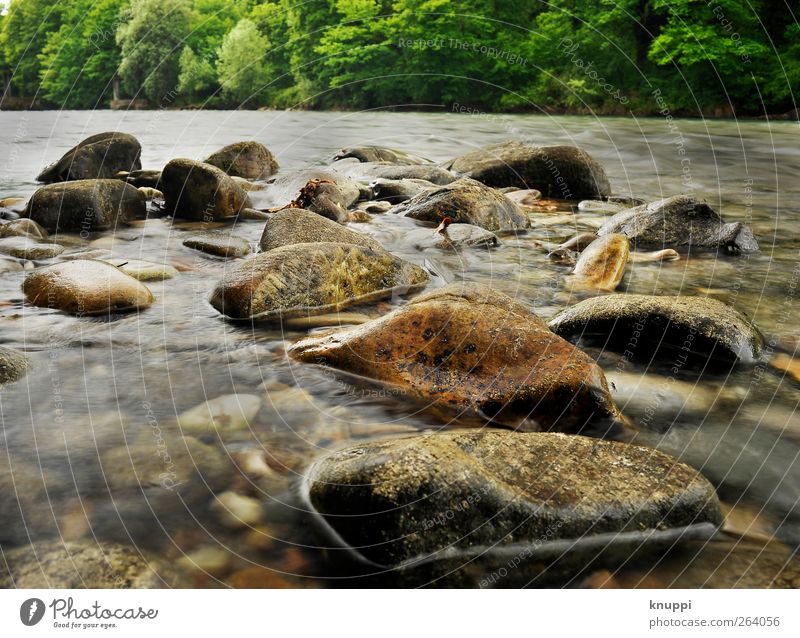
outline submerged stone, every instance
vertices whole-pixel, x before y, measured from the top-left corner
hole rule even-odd
[[[582,284],[592,288],[610,291],[615,290],[624,275],[630,252],[628,238],[620,234],[609,234],[592,242],[582,251],[573,271]]]
[[[261,251],[267,251],[287,245],[302,243],[335,242],[352,244],[378,251],[383,249],[379,242],[365,234],[352,230],[341,224],[326,218],[313,212],[302,209],[291,208],[283,210],[272,215],[266,222],[260,242]]]
[[[673,358],[679,369],[690,357],[705,360],[712,358],[730,362],[754,363],[759,357],[763,346],[763,337],[751,321],[733,308],[713,299],[693,296],[660,296],[625,294],[615,294],[585,300],[561,312],[550,321],[549,326],[552,331],[565,338],[578,338],[620,351],[628,358],[649,361],[658,351],[663,358],[669,350],[675,350]]]
[[[424,191],[392,209],[392,212],[418,220],[439,224],[444,217],[450,217],[454,223],[462,223],[473,224],[494,232],[522,230],[529,226],[528,216],[514,203],[497,190],[488,187],[474,180],[464,178],[445,186]]]
[[[617,430],[623,421],[609,394],[604,374],[590,357],[548,330],[544,323],[524,306],[486,286],[475,284],[452,284],[415,298],[407,305],[385,316],[358,326],[304,339],[288,350],[292,356],[302,361],[330,367],[387,385],[399,394],[436,409],[530,430],[595,431],[604,433],[612,429]]]
[[[311,467],[306,478],[310,503],[347,544],[369,560],[380,565],[399,566],[440,559],[466,560],[496,553],[537,561],[537,552],[549,543],[572,541],[577,546],[561,545],[561,552],[574,551],[594,537],[631,534],[644,543],[647,533],[705,525],[708,536],[723,522],[713,486],[697,472],[663,453],[637,446],[552,433],[520,433],[486,430],[478,432],[448,432],[368,443],[328,454]],[[598,557],[595,545],[592,558]]]

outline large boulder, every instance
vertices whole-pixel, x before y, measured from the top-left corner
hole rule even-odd
[[[383,249],[380,243],[367,235],[350,229],[336,222],[310,211],[302,209],[291,208],[279,212],[272,215],[265,225],[260,242],[261,251],[267,251],[292,244],[305,243],[334,242],[352,244],[368,248],[374,251],[379,251]]]
[[[439,224],[446,216],[451,218],[454,223],[466,223],[476,225],[491,231],[513,231],[525,229],[529,224],[527,215],[515,204],[498,191],[471,179],[464,178],[442,187],[426,190],[393,208],[392,212],[418,220]]]
[[[211,295],[210,302],[218,311],[227,316],[240,319],[255,318],[270,320],[293,317],[318,315],[339,310],[349,306],[419,289],[427,283],[429,278],[424,270],[383,250],[375,250],[351,244],[326,242],[293,244],[261,253],[228,270]]]
[[[621,211],[610,218],[596,233],[601,236],[613,233],[623,233],[636,247],[657,248],[676,247],[726,249],[747,252],[758,251],[758,244],[750,228],[739,222],[725,223],[719,214],[707,204],[687,195],[679,195]]]
[[[698,296],[660,296],[625,294],[614,294],[585,300],[561,312],[550,321],[549,326],[556,334],[569,339],[580,339],[624,352],[626,358],[649,361],[656,351],[670,358],[679,370],[690,358],[705,361],[711,358],[723,361],[753,363],[759,358],[763,345],[763,336],[750,320],[733,308],[717,300]]]
[[[514,139],[477,149],[450,161],[445,167],[453,172],[469,177],[495,188],[515,187],[522,189],[537,189],[544,197],[559,199],[599,198],[611,195],[610,185],[602,166],[583,150],[574,146],[533,146]]]
[[[164,194],[167,209],[176,216],[207,221],[215,221],[235,217],[244,209],[251,206],[247,193],[229,176],[222,170],[212,165],[185,159],[174,159],[168,163],[162,172],[159,184]]]
[[[310,503],[345,543],[372,562],[387,566],[411,566],[432,560],[452,560],[459,566],[494,555],[502,556],[501,565],[516,555],[519,560],[512,568],[527,570],[529,564],[577,553],[585,546],[582,561],[597,559],[602,538],[607,542],[646,544],[675,529],[710,537],[723,520],[713,486],[697,472],[667,455],[644,447],[553,433],[519,433],[485,430],[438,433],[369,443],[330,453],[310,467],[306,479]]]
[[[218,167],[229,175],[249,179],[263,179],[272,175],[278,169],[278,164],[271,152],[262,144],[252,141],[244,141],[228,145],[217,151],[205,159],[205,163]]]
[[[38,189],[27,203],[25,215],[51,232],[75,232],[84,233],[111,228],[125,221],[146,217],[146,200],[144,195],[136,188],[119,180],[111,179],[87,179],[47,185]]]
[[[622,424],[622,417],[610,397],[604,374],[590,357],[548,330],[545,324],[523,305],[483,284],[452,284],[413,299],[409,304],[385,316],[358,326],[301,340],[290,349],[290,354],[301,361],[323,365],[386,384],[402,394],[436,409],[529,430],[550,429],[575,432],[584,430],[603,433]]]
[[[0,587],[7,589],[72,589],[77,588],[100,589],[138,589],[190,587],[194,584],[188,573],[176,569],[174,565],[146,555],[140,548],[111,543],[102,543],[95,540],[75,541],[64,541],[59,540],[3,550],[4,559],[0,572]]]
[[[35,270],[26,277],[23,283],[23,291],[29,303],[36,306],[51,308],[78,315],[93,315],[143,309],[151,305],[154,299],[149,289],[132,277],[125,274],[111,264],[100,261],[82,259],[63,262]]]
[[[88,179],[106,179],[115,178],[119,172],[127,172],[141,169],[141,146],[137,139],[131,135],[117,132],[107,132],[90,136],[71,149],[59,160],[42,171],[37,178],[38,181],[48,183]]]

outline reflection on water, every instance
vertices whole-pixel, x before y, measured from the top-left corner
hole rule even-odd
[[[360,439],[384,437],[440,426],[431,416],[385,393],[286,359],[285,345],[308,330],[225,322],[206,300],[227,264],[181,246],[189,230],[159,218],[103,235],[58,237],[73,250],[96,247],[121,258],[169,263],[181,272],[172,280],[148,283],[157,302],[142,314],[91,320],[22,305],[22,271],[0,274],[0,343],[26,351],[33,366],[28,376],[0,392],[3,432],[0,468],[0,542],[13,545],[56,535],[132,542],[171,560],[198,552],[208,569],[197,572],[195,586],[217,586],[226,580],[242,586],[329,586],[370,581],[336,579],[353,571],[341,550],[326,546],[297,499],[296,489],[304,467],[319,451]],[[636,293],[707,295],[733,305],[756,321],[771,347],[795,348],[800,216],[800,159],[794,123],[679,121],[685,155],[661,118],[642,120],[523,116],[484,118],[450,114],[179,112],[149,112],[2,113],[0,132],[0,197],[31,195],[39,170],[85,136],[112,128],[132,133],[142,142],[144,168],[159,168],[174,156],[201,158],[224,144],[247,138],[265,142],[286,169],[325,164],[342,145],[374,144],[402,148],[440,161],[507,136],[511,127],[542,143],[574,143],[585,148],[604,165],[616,192],[652,199],[688,191],[706,199],[730,221],[748,221],[760,241],[761,253],[741,256],[696,255],[673,262],[632,262],[619,290]],[[630,364],[615,380],[618,404],[635,420],[652,413],[637,441],[671,453],[701,470],[718,488],[722,501],[752,510],[789,549],[800,545],[800,423],[797,416],[798,386],[764,365],[721,372],[682,370],[667,392],[656,370]],[[427,267],[442,281],[477,280],[527,302],[544,318],[591,294],[565,286],[570,267],[552,263],[545,255],[553,245],[603,224],[603,212],[580,213],[567,202],[554,211],[534,213],[534,228],[492,250],[420,251],[403,239],[415,221],[380,214],[360,227],[398,255]],[[187,440],[178,435],[177,416],[204,401],[230,393],[257,396],[249,428]],[[209,507],[211,496],[229,490],[257,497],[263,510],[251,530],[228,527]],[[257,246],[263,223],[242,220],[234,231]],[[677,557],[647,573],[662,585],[670,585]],[[399,299],[354,310],[376,318],[403,301]],[[614,357],[589,350],[613,373]],[[625,585],[636,584],[639,566],[619,578]],[[25,516],[9,515],[17,493]]]

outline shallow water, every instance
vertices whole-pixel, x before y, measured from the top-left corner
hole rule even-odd
[[[271,576],[297,586],[360,585],[343,551],[330,548],[311,523],[297,492],[304,465],[323,450],[352,441],[441,427],[432,416],[398,400],[392,393],[351,384],[325,371],[287,361],[284,346],[308,330],[226,323],[206,300],[227,264],[182,246],[190,226],[153,218],[141,224],[83,238],[77,235],[54,238],[76,250],[91,244],[111,250],[114,257],[170,263],[182,271],[174,280],[147,283],[157,302],[145,312],[104,319],[77,318],[22,304],[22,271],[0,274],[0,344],[25,350],[33,366],[28,376],[0,391],[3,461],[14,469],[14,488],[22,495],[25,524],[6,527],[1,543],[18,544],[50,537],[111,539],[134,544],[171,560],[208,545],[232,554],[227,569],[197,576],[197,586],[220,586],[226,575],[254,565],[268,566]],[[160,168],[173,157],[201,158],[227,143],[249,138],[265,143],[277,156],[282,170],[324,165],[341,146],[372,144],[400,148],[440,161],[507,137],[524,137],[543,144],[572,143],[582,146],[605,167],[615,192],[651,200],[687,191],[704,198],[727,219],[751,223],[762,250],[752,255],[697,254],[675,262],[630,264],[619,290],[637,293],[705,294],[729,303],[755,320],[772,348],[794,350],[797,334],[800,227],[800,159],[796,123],[681,120],[671,130],[662,118],[643,119],[435,114],[151,111],[147,112],[0,113],[0,197],[31,195],[39,171],[86,135],[114,129],[134,134],[143,145],[143,168]],[[677,395],[663,398],[665,370],[627,364],[619,404],[633,420],[645,420],[639,442],[667,451],[701,470],[718,488],[721,500],[755,512],[768,531],[793,550],[800,544],[800,425],[797,383],[763,365],[724,372],[682,370]],[[485,282],[533,306],[544,319],[591,293],[569,292],[567,268],[548,261],[548,246],[601,225],[604,213],[576,213],[575,202],[533,215],[534,228],[492,250],[419,251],[403,238],[415,221],[382,214],[357,229],[375,236],[391,251],[436,273],[434,285],[459,280]],[[195,460],[177,436],[176,416],[208,399],[231,393],[259,395],[263,403],[249,430],[221,440],[208,436],[222,468],[253,450],[265,450],[268,469],[258,481],[224,478],[180,496],[157,480],[144,493],[126,478],[143,458],[160,478],[179,457],[191,468]],[[254,493],[264,502],[265,520],[258,533],[221,528],[207,509],[212,493],[228,488]],[[241,221],[234,230],[256,246],[264,223]],[[354,310],[376,317],[404,301],[400,298]],[[671,568],[646,567],[661,585],[673,584]],[[590,350],[612,374],[619,363],[612,355]]]

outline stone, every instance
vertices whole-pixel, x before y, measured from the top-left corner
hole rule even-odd
[[[195,234],[187,238],[182,242],[184,246],[212,255],[225,258],[238,258],[243,257],[251,252],[250,243],[246,238],[223,231],[206,231],[204,232]]]
[[[15,236],[26,237],[35,240],[47,239],[48,235],[47,231],[39,223],[27,218],[23,218],[6,223],[0,224],[0,238]]]
[[[303,339],[288,349],[294,359],[344,371],[357,377],[378,381],[392,389],[393,393],[443,411],[528,430],[543,430],[617,432],[624,421],[610,397],[604,374],[590,357],[549,331],[542,320],[521,304],[485,285],[452,284],[415,298],[405,306],[378,319],[353,327]]]
[[[26,374],[29,368],[29,365],[26,357],[17,351],[0,345],[0,385],[18,380]]]
[[[450,217],[454,223],[464,223],[473,224],[494,232],[523,230],[529,226],[529,220],[520,208],[501,193],[474,180],[465,178],[435,189],[425,191],[392,209],[393,213],[400,214],[417,220],[439,224],[444,217]]]
[[[52,233],[67,232],[76,232],[85,233],[115,227],[124,221],[146,217],[146,201],[144,195],[136,188],[119,180],[109,179],[99,180],[79,180],[47,185],[37,190],[27,204],[26,215]]]
[[[362,233],[350,229],[343,225],[307,210],[291,208],[283,210],[272,215],[265,225],[260,242],[260,247],[263,252],[289,245],[302,243],[334,242],[351,244],[364,247],[376,251],[380,251],[384,249],[378,241]]]
[[[464,432],[447,432],[366,443],[327,454],[315,463],[307,472],[308,498],[314,508],[348,545],[378,565],[395,566],[451,557],[463,561],[486,554],[502,552],[507,558],[520,551],[531,557],[550,542],[571,541],[574,547],[561,543],[561,551],[574,550],[597,535],[639,536],[646,543],[646,534],[675,529],[704,527],[709,537],[723,521],[714,487],[694,470],[667,455],[644,447],[553,433],[519,433],[485,430]]]
[[[236,217],[243,208],[252,206],[247,194],[233,179],[220,169],[211,165],[187,159],[174,159],[168,163],[162,172],[159,184],[165,198],[166,208],[176,216],[204,221],[216,221]]]
[[[149,555],[140,548],[93,540],[64,542],[57,539],[16,548],[3,548],[4,560],[0,569],[0,589],[139,589],[191,587],[193,583],[186,573]]]
[[[345,175],[357,181],[368,183],[376,179],[397,180],[411,179],[422,180],[438,185],[445,185],[457,180],[458,176],[436,165],[431,164],[417,165],[398,165],[385,162],[336,162],[329,169]]]
[[[306,209],[335,221],[343,220],[349,207],[355,204],[361,195],[358,184],[343,174],[331,171],[313,169],[291,172],[277,176],[266,189],[254,194],[254,198],[259,204],[259,208],[268,208],[276,211],[289,206]]]
[[[0,239],[0,253],[9,255],[18,259],[35,260],[44,260],[53,258],[64,252],[65,247],[57,244],[49,243],[39,243],[34,238],[19,236],[11,236]]]
[[[436,184],[425,180],[415,179],[408,179],[392,180],[383,178],[379,178],[370,182],[371,196],[373,200],[380,201],[388,201],[394,204],[400,203],[408,200],[422,192],[436,187]]]
[[[621,281],[630,255],[629,241],[625,235],[615,233],[604,236],[595,240],[582,251],[573,271],[582,285],[592,288],[609,291],[615,290]]]
[[[469,177],[490,186],[498,188],[513,186],[522,189],[536,189],[546,198],[567,199],[600,198],[611,194],[610,184],[603,168],[586,151],[574,146],[536,146],[517,140],[507,140],[472,151],[449,162],[443,166],[455,173]]]
[[[383,250],[379,251],[344,243],[301,243],[278,248],[259,254],[228,270],[211,295],[210,302],[218,311],[229,317],[241,319],[254,318],[273,320],[283,317],[305,316],[328,313],[354,305],[420,289],[429,281],[429,275],[419,267],[394,256]]]
[[[159,187],[161,171],[157,170],[134,170],[132,171],[120,171],[114,176],[138,188],[142,187],[155,189]]]
[[[334,161],[337,161],[348,158],[354,158],[361,162],[384,162],[396,165],[408,165],[431,164],[431,160],[404,151],[374,146],[367,146],[363,147],[348,147],[341,150],[333,157]]]
[[[231,491],[226,491],[216,496],[211,505],[211,509],[217,516],[223,526],[233,529],[239,529],[252,526],[260,522],[264,514],[263,507],[260,501],[252,497],[244,496]]]
[[[746,252],[758,251],[758,244],[750,228],[740,222],[725,223],[720,215],[707,204],[687,195],[680,195],[620,211],[603,224],[596,233],[601,236],[612,233],[623,233],[636,248],[674,248],[678,247],[718,249]]]
[[[181,414],[178,418],[178,425],[185,434],[202,435],[220,431],[229,432],[249,429],[251,423],[257,414],[262,404],[261,398],[255,395],[245,394],[226,394],[205,402]]]
[[[141,169],[141,146],[137,139],[131,135],[117,132],[107,132],[90,136],[71,149],[59,160],[42,171],[37,178],[37,181],[48,183],[90,179],[114,179],[120,171],[133,171]]]
[[[486,248],[498,246],[500,242],[499,238],[493,233],[478,226],[467,224],[452,223],[447,225],[442,231],[432,232],[429,228],[412,230],[405,238],[419,250],[425,250],[429,248],[436,248],[446,250],[453,250],[464,247]]]
[[[228,145],[217,151],[204,160],[207,164],[215,166],[232,176],[250,179],[264,179],[272,175],[278,169],[278,163],[270,151],[263,144],[253,141],[244,141]]]
[[[541,192],[534,189],[520,189],[509,192],[504,195],[520,206],[534,206],[538,200],[541,199]]]
[[[106,314],[125,311],[145,309],[153,303],[154,299],[151,291],[134,278],[127,275],[108,263],[91,260],[72,260],[37,269],[28,274],[23,283],[23,290],[29,303],[38,306],[57,309],[72,314],[83,315]]]
[[[565,338],[580,338],[599,343],[616,351],[625,350],[625,357],[649,361],[656,351],[664,355],[672,348],[677,353],[676,364],[680,367],[693,355],[704,361],[712,358],[728,362],[753,363],[760,357],[764,338],[751,321],[733,308],[713,299],[696,296],[659,296],[628,294],[614,294],[585,300],[562,311],[550,321],[549,326],[552,331]]]
[[[169,264],[164,264],[142,260],[131,260],[119,258],[101,259],[112,265],[125,274],[130,276],[141,282],[154,281],[160,281],[172,278],[178,274],[178,270]]]
[[[631,252],[629,256],[629,261],[633,263],[658,262],[673,261],[680,259],[680,254],[673,249],[662,249],[662,250],[646,252],[638,251]]]

